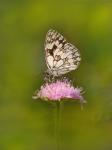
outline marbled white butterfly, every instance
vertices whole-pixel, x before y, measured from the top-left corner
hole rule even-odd
[[[80,54],[78,49],[75,46],[68,42],[67,41],[61,34],[56,31],[51,29],[52,30],[49,30],[46,36],[45,45],[45,53],[46,63],[48,68],[47,72],[50,76],[57,77],[55,76],[60,76],[69,72],[78,68],[79,64],[81,60]]]

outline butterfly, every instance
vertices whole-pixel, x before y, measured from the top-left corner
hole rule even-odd
[[[81,59],[79,50],[72,44],[68,42],[67,41],[61,34],[56,31],[52,29],[47,32],[45,42],[45,58],[47,66],[47,72],[50,76],[57,77],[65,74],[73,70],[76,70],[78,67],[80,63]]]

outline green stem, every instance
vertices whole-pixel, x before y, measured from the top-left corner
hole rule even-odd
[[[62,111],[62,102],[60,101],[58,102],[56,102],[56,118],[55,125],[56,129],[55,127],[56,141],[56,150],[60,150],[60,146],[61,136],[60,137],[61,129],[61,117],[62,113],[61,115]]]

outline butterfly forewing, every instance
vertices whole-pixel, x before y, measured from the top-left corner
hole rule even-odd
[[[53,76],[60,76],[69,72],[76,69],[79,65],[80,61],[81,60],[79,51],[75,46],[70,43],[68,43],[64,37],[61,34],[54,30],[49,30],[46,36],[45,47],[46,58],[46,62],[48,69],[49,74]]]

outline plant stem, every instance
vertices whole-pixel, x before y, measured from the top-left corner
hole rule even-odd
[[[56,141],[56,150],[60,150],[61,134],[60,136],[61,131],[60,133],[61,129],[61,120],[62,106],[62,102],[60,101],[58,102],[56,102],[56,120],[55,124],[56,128],[55,127]]]

